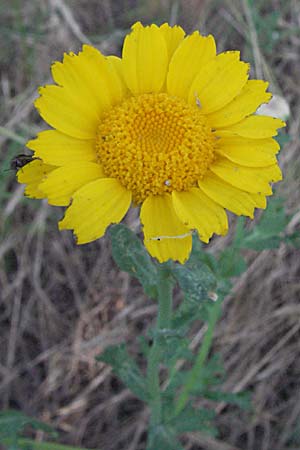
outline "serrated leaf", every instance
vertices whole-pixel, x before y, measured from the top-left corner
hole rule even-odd
[[[190,406],[188,406],[177,416],[169,421],[168,425],[172,427],[176,430],[176,433],[181,433],[188,432],[199,431],[207,433],[211,435],[216,435],[217,429],[211,424],[216,414],[212,411],[207,409],[196,409]]]
[[[176,438],[177,430],[173,430],[172,428],[164,426],[163,424],[158,426],[149,428],[149,433],[147,445],[147,450],[184,450],[180,443]]]
[[[203,367],[201,372],[201,376],[199,376],[198,383],[195,384],[191,390],[192,395],[202,395],[204,390],[210,387],[216,386],[221,384],[224,378],[225,374],[225,370],[219,355],[215,353],[211,358],[207,360],[205,365]]]
[[[275,235],[283,231],[284,231],[287,221],[287,217],[284,210],[283,199],[281,198],[273,198],[269,203],[267,208],[262,215],[257,226],[254,228],[258,229],[266,235]]]
[[[137,337],[138,346],[139,350],[143,355],[146,359],[148,359],[150,348],[149,344],[149,340],[146,336],[142,335]]]
[[[255,226],[253,230],[244,237],[241,247],[252,249],[259,251],[266,249],[271,249],[278,248],[283,238],[283,234],[289,220],[288,216],[285,213],[283,206],[283,200],[279,198],[274,198],[269,203],[268,207],[261,217],[259,223]]]
[[[248,410],[251,408],[251,398],[250,393],[246,392],[236,393],[230,393],[219,391],[205,391],[204,390],[203,395],[205,398],[219,402],[224,402],[235,405],[239,406],[241,409]]]
[[[205,270],[207,278],[207,282],[210,286],[210,287],[216,284],[216,280],[214,275],[216,267],[216,260],[214,256],[203,249],[203,246],[197,235],[193,235],[193,242],[192,251],[189,259],[186,264],[190,269],[202,270],[203,269]]]
[[[124,225],[120,224],[115,224],[110,229],[110,233],[112,244],[112,254],[115,261],[120,268],[139,280],[148,296],[152,298],[157,298],[157,285],[158,275],[156,266],[138,237]]]
[[[244,248],[252,249],[253,250],[258,251],[262,251],[268,249],[274,249],[279,248],[280,244],[282,240],[279,236],[272,236],[274,237],[267,238],[262,235],[257,233],[253,233],[248,239],[244,241]]]
[[[179,265],[174,267],[172,272],[182,290],[183,290],[185,297],[187,300],[198,304],[202,301],[207,299],[208,295],[208,291],[216,286],[216,281],[211,271],[208,267],[203,264],[199,263],[192,263],[184,265]]]
[[[220,355],[214,354],[211,358],[207,360],[205,366],[202,368],[201,379],[199,379],[199,391],[202,395],[203,388],[207,389],[207,387],[218,385],[221,383],[225,375],[225,371]],[[197,390],[197,384],[192,391],[194,394]]]
[[[113,371],[123,382],[137,397],[146,402],[148,401],[148,397],[146,388],[145,379],[141,373],[135,361],[129,354],[124,344],[120,344],[122,345],[108,347],[102,354],[96,357],[96,360],[104,362],[112,367]]]
[[[167,368],[171,369],[176,364],[178,360],[182,360],[191,361],[193,358],[193,354],[189,348],[189,339],[175,339],[171,340],[163,346],[162,350],[163,354],[163,361]]]
[[[172,318],[172,328],[179,330],[182,330],[183,334],[187,331],[189,326],[192,322],[198,318],[197,314],[201,306],[199,306],[193,303],[187,302],[182,302],[175,312]]]
[[[292,234],[285,237],[285,242],[296,248],[300,248],[300,232],[298,231],[297,231],[293,233]]]
[[[247,266],[245,260],[240,254],[240,250],[234,247],[230,247],[224,250],[223,250],[219,257],[219,271],[220,276],[224,278],[228,278],[238,276],[242,274],[246,270]]]
[[[193,248],[189,259],[185,265],[174,265],[171,267],[171,271],[174,277],[183,291],[186,299],[199,305],[201,301],[207,299],[208,291],[216,288],[217,282],[212,270],[207,264],[203,262],[203,251],[198,238],[194,236],[193,239]]]
[[[49,433],[53,436],[57,435],[53,429],[53,428],[46,424],[31,417],[27,416],[20,411],[14,410],[7,410],[0,413],[0,440],[8,437],[17,436],[24,431],[25,428],[29,426],[34,429],[43,431]]]
[[[169,329],[156,330],[150,329],[148,332],[148,336],[153,340],[157,340],[159,345],[160,353],[160,362],[170,370],[179,359],[191,360],[193,358],[193,354],[189,348],[190,341],[184,337],[185,332],[183,334],[182,329],[173,327]],[[141,350],[146,357],[147,357],[151,348],[145,341],[140,339]]]
[[[222,383],[225,373],[223,365],[220,360],[219,355],[215,355],[207,361],[205,366],[202,369],[201,375],[189,393],[194,396],[203,396],[206,391]],[[170,374],[169,379],[169,384],[164,392],[164,396],[166,397],[168,401],[174,397],[181,387],[185,385],[190,374],[190,370],[185,370],[173,370]],[[193,360],[195,357],[195,355],[191,354],[189,360]],[[173,405],[171,403],[171,413],[173,409]],[[174,369],[177,367],[174,365]]]
[[[187,370],[179,370],[181,371],[177,371],[170,375],[169,379],[169,383],[167,387],[163,393],[163,396],[167,399],[166,408],[170,407],[170,411],[173,412],[173,407],[174,409],[173,403],[169,404],[167,403],[171,400],[169,399],[173,400],[174,397],[176,392],[185,384],[187,377],[189,373]]]

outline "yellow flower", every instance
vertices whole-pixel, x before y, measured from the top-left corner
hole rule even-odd
[[[35,198],[47,198],[50,204],[68,206],[64,218],[59,224],[60,229],[73,229],[79,245],[102,237],[107,227],[122,220],[131,204],[141,207],[140,217],[143,228],[145,244],[149,252],[161,262],[171,259],[184,262],[189,255],[192,243],[192,231],[197,230],[200,240],[208,242],[213,233],[224,235],[228,229],[226,209],[238,215],[253,216],[254,208],[266,208],[266,196],[273,194],[269,183],[281,180],[281,173],[275,156],[280,147],[272,137],[277,134],[277,129],[285,125],[281,120],[253,114],[260,105],[269,101],[272,94],[265,92],[269,83],[259,80],[248,80],[249,65],[241,61],[239,51],[229,51],[217,55],[213,36],[203,37],[197,31],[187,37],[180,26],[171,27],[167,24],[146,26],[136,23],[125,39],[121,59],[114,56],[105,57],[95,48],[85,45],[79,54],[65,54],[62,62],[52,64],[52,75],[56,84],[41,87],[35,105],[42,117],[53,129],[42,132],[27,144],[37,159],[18,171],[18,182],[27,184],[26,195]]]

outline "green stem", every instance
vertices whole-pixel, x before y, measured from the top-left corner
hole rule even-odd
[[[220,299],[212,306],[209,312],[209,316],[207,328],[206,332],[204,336],[200,350],[198,354],[194,365],[190,373],[186,383],[183,388],[181,392],[177,401],[175,409],[174,416],[175,417],[184,409],[187,404],[189,400],[190,395],[196,383],[199,383],[199,379],[201,378],[201,373],[210,350],[212,343],[215,326],[220,314],[222,301]]]
[[[171,318],[172,312],[172,289],[173,285],[172,280],[170,277],[169,270],[165,267],[160,267],[160,277],[158,297],[158,311],[157,328],[158,330],[169,329],[170,325]]]
[[[172,311],[172,281],[169,275],[168,269],[164,266],[160,266],[158,293],[158,312],[157,323],[154,337],[154,341],[149,354],[147,374],[147,379],[148,391],[150,395],[151,423],[153,425],[157,425],[161,423],[162,419],[162,415],[161,394],[159,376],[159,366],[161,354],[160,345],[160,330],[169,329]]]

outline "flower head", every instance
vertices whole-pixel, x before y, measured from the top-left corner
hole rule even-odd
[[[266,208],[266,196],[273,194],[269,183],[281,180],[281,173],[275,156],[280,147],[273,138],[284,124],[281,120],[253,114],[260,105],[269,101],[272,95],[266,91],[268,83],[260,80],[248,80],[249,65],[241,61],[238,51],[230,51],[217,54],[214,38],[210,35],[205,37],[196,32],[186,37],[182,28],[165,24],[160,27],[153,25],[144,27],[137,22],[125,39],[121,59],[114,56],[105,57],[95,48],[85,45],[79,54],[65,54],[62,62],[54,62],[51,73],[56,84],[39,88],[40,95],[35,104],[42,117],[54,129],[43,131],[27,144],[37,158],[18,171],[18,181],[27,184],[25,195],[36,198],[47,198],[50,204],[69,207],[59,225],[59,229],[73,229],[79,245],[102,237],[109,224],[120,222],[132,204],[141,208],[140,216],[143,227],[145,244],[150,254],[162,262],[170,258],[183,263],[189,255],[192,243],[192,231],[197,230],[200,240],[208,242],[213,233],[224,235],[228,229],[226,209],[238,215],[253,217],[254,208]]]

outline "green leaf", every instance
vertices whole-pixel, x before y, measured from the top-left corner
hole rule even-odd
[[[162,361],[166,366],[167,368],[171,370],[178,360],[193,360],[193,354],[189,348],[189,340],[184,338],[171,339],[165,340],[161,346],[162,356]]]
[[[12,410],[8,410],[0,413],[0,439],[10,436],[17,435],[22,432],[25,427],[28,423],[28,418],[21,412]]]
[[[8,410],[0,412],[0,440],[3,444],[8,445],[8,450],[18,450],[21,446],[19,444],[19,436],[28,428],[36,430],[41,430],[49,434],[56,439],[57,433],[50,426],[31,417],[27,416],[20,411],[17,411],[12,409],[8,409]],[[27,444],[27,450],[29,447]],[[25,446],[21,447],[25,448]]]
[[[300,232],[295,232],[285,237],[285,242],[290,245],[296,248],[300,248]]]
[[[185,334],[188,329],[190,324],[194,321],[202,317],[202,305],[198,305],[187,301],[183,301],[179,306],[175,312],[172,318],[172,328],[178,330],[182,331],[183,335]]]
[[[191,361],[194,356],[192,352],[189,348],[190,340],[184,337],[184,333],[182,333],[182,329],[171,328],[173,329],[168,329],[156,330],[150,329],[147,334],[151,340],[150,342],[157,339],[158,341],[160,352],[160,363],[164,365],[171,373],[178,360],[184,360]],[[146,339],[140,338],[139,341],[140,346],[139,347],[140,350],[147,359],[152,346],[149,345],[149,338],[146,342]]]
[[[223,380],[225,375],[225,370],[221,358],[219,354],[214,354],[211,358],[207,360],[205,365],[202,369],[201,377],[199,379],[199,384],[194,386],[192,393],[196,393],[198,391],[202,396],[203,389],[207,389],[209,387],[215,386],[220,384]]]
[[[8,437],[11,441],[11,448],[17,444],[17,439],[20,434],[24,432],[25,428],[29,427],[36,430],[41,430],[47,433],[50,433],[53,437],[57,437],[57,433],[53,429],[53,428],[46,424],[33,418],[27,416],[20,411],[14,410],[7,410],[0,413],[0,442],[4,442]]]
[[[122,345],[108,347],[102,354],[96,357],[96,360],[104,362],[112,366],[113,371],[123,382],[137,397],[146,402],[148,401],[148,397],[146,388],[145,379],[141,373],[136,363],[127,351],[124,344],[120,344]]]
[[[212,424],[215,414],[213,411],[205,409],[196,409],[190,406],[188,406],[177,416],[167,423],[169,426],[174,428],[178,434],[186,432],[201,431],[216,436],[216,428]]]
[[[215,386],[220,385],[224,377],[225,373],[223,365],[220,359],[219,355],[215,354],[206,363],[202,370],[201,376],[193,387],[190,394],[194,396],[203,396],[206,391]],[[186,382],[189,376],[190,372],[189,370],[177,370],[170,374],[170,381],[168,386],[164,394],[168,399],[172,398],[175,394]],[[193,355],[193,359],[196,357]],[[191,356],[189,359],[192,360]]]
[[[242,274],[246,269],[247,265],[244,259],[240,253],[240,249],[238,249],[233,246],[222,251],[219,257],[219,275],[223,278],[228,278],[238,276]]]
[[[147,450],[184,450],[180,443],[176,438],[177,430],[173,430],[172,428],[164,426],[165,425],[158,425],[160,426],[153,427],[149,429],[149,433],[147,445]]]
[[[18,438],[13,444],[13,440],[11,438],[7,438],[2,441],[4,445],[8,447],[8,450],[21,450],[19,449],[26,450],[90,450],[85,448],[71,446],[58,443],[43,441],[45,442],[37,441],[32,439],[24,438]]]
[[[259,222],[250,233],[247,234],[242,243],[241,247],[253,249],[259,251],[266,249],[271,249],[278,248],[284,237],[283,234],[290,218],[285,213],[283,205],[283,199],[279,198],[273,198],[269,203],[268,207],[261,217]]]
[[[219,391],[204,391],[203,396],[208,399],[213,400],[217,402],[224,402],[239,406],[242,409],[247,410],[251,409],[251,397],[249,392],[234,393],[230,393]]]
[[[139,280],[148,296],[152,298],[157,298],[157,286],[158,274],[156,265],[151,258],[139,238],[130,230],[126,226],[121,224],[111,226],[110,233],[112,244],[112,254],[115,261],[121,270],[128,272],[131,275]]]
[[[177,265],[173,268],[172,272],[177,281],[179,285],[183,291],[187,300],[198,304],[199,305],[202,300],[207,300],[208,296],[208,291],[216,287],[216,280],[213,274],[209,268],[204,264],[199,261],[195,262],[193,261],[189,261],[184,265]]]

